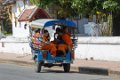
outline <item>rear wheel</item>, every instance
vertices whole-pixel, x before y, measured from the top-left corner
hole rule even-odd
[[[63,64],[64,72],[69,72],[70,70],[70,64]]]
[[[42,63],[39,61],[37,62],[36,63],[36,72],[39,73],[41,72]]]

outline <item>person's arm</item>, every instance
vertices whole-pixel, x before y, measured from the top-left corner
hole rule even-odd
[[[66,34],[65,33],[62,37],[63,41],[68,45],[69,45],[71,41],[70,42],[70,37]]]
[[[62,38],[67,45],[71,48],[72,48],[72,41],[69,35],[68,34],[64,34],[62,37]]]

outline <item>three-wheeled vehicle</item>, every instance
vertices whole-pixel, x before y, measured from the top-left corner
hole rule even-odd
[[[41,50],[38,48],[39,49],[35,49],[35,48],[31,46],[31,48],[34,53],[35,59],[34,58],[35,62],[36,66],[37,64],[36,68],[36,72],[40,72],[41,70],[41,68],[42,66],[47,67],[49,68],[54,66],[58,66],[62,67],[63,65],[64,72],[69,72],[70,70],[70,64],[73,63],[74,57],[75,52],[74,54],[74,52],[76,47],[77,37],[75,34],[76,30],[76,24],[74,22],[67,20],[54,20],[51,19],[47,20],[38,20],[31,22],[30,32],[31,30],[31,33],[33,29],[31,28],[39,28],[44,29],[50,27],[53,29],[52,27],[57,25],[57,26],[61,26],[61,27],[67,26],[69,29],[71,36],[71,38],[73,42],[73,47],[71,51],[67,50],[69,51],[66,51],[66,55],[65,56],[57,55],[56,57],[52,57],[50,51],[48,50]],[[52,34],[51,31],[50,34]],[[63,26],[60,25],[65,25]]]

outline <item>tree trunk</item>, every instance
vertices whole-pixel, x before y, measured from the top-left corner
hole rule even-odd
[[[112,33],[113,31],[113,36],[120,36],[120,14],[118,13],[113,13],[113,28]]]

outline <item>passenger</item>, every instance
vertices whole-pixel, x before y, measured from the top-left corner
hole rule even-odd
[[[48,32],[48,30],[44,30],[43,32],[42,39],[44,42],[49,42],[50,40],[50,36]]]
[[[32,43],[38,45],[40,45],[40,40],[39,42],[40,38],[41,35],[40,34],[40,29],[37,29],[33,35],[32,36]]]
[[[58,40],[58,36],[61,29],[58,27],[57,29],[56,27],[56,32],[54,34],[54,40],[57,41]]]
[[[62,51],[65,57],[66,51],[68,49],[67,46],[62,38],[63,32],[61,29],[58,33],[57,42],[57,49],[58,51]]]
[[[70,33],[68,32],[68,28],[66,27],[64,27],[63,30],[62,36],[61,34],[62,39],[61,39],[64,43],[58,45],[58,50],[60,50],[64,52],[65,55],[66,51],[67,50],[71,51],[73,46],[72,41],[70,37]]]
[[[44,30],[42,37],[43,41],[43,44],[41,46],[41,50],[49,50],[52,56],[55,57],[56,55],[56,48],[55,44],[51,43],[50,40],[49,34],[47,30]]]
[[[73,44],[71,39],[70,34],[68,31],[68,28],[66,27],[63,28],[63,33],[62,38],[65,43],[66,45],[67,43],[68,48],[71,50],[73,48]]]
[[[36,32],[33,34],[32,35],[30,43],[32,55],[32,56],[35,61],[36,56],[35,55],[35,50],[38,49],[39,49],[40,41],[40,35],[41,37],[40,32],[42,30],[38,29],[34,31]]]

